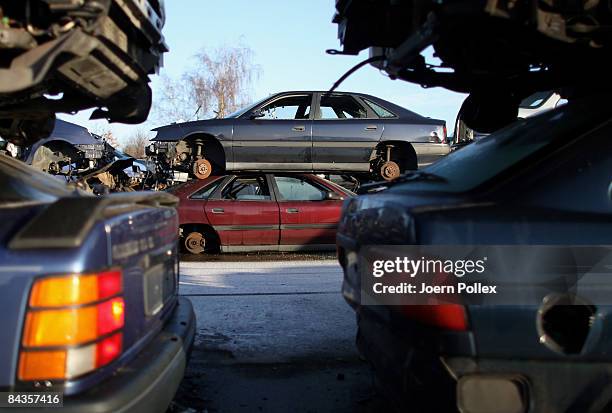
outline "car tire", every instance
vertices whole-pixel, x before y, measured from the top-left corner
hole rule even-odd
[[[206,249],[206,238],[202,233],[198,232],[191,232],[185,237],[184,242],[184,246],[186,251],[192,254],[197,255],[204,253]]]

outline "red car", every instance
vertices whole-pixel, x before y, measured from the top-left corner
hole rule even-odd
[[[253,173],[221,176],[191,181],[169,190],[180,199],[179,213],[183,244],[187,251],[194,254],[206,252],[288,251],[322,250],[335,249],[336,231],[344,199],[353,195],[353,193],[329,181],[310,174],[274,174]]]

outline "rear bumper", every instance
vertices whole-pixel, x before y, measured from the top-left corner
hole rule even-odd
[[[165,412],[176,392],[183,378],[190,352],[194,341],[196,324],[195,316],[191,302],[185,298],[179,298],[178,305],[171,319],[157,337],[129,364],[118,370],[115,375],[88,391],[75,396],[64,398],[64,407],[60,409],[18,409],[22,413],[33,412],[31,413],[57,412],[80,413],[84,412],[101,413],[111,412],[120,413],[126,412],[134,413]],[[14,409],[0,409],[2,411],[14,411]]]
[[[489,411],[493,405],[496,412],[502,413],[519,411],[532,413],[539,412],[608,412],[612,407],[612,362],[595,362],[552,360],[548,361],[523,359],[519,360],[496,359],[446,358],[445,363],[459,381],[457,388],[458,403],[462,406],[462,411],[466,413]]]
[[[368,360],[374,369],[379,389],[399,410],[414,411],[460,411],[464,413],[494,412],[499,413],[580,412],[595,412],[612,411],[612,362],[589,362],[573,360],[544,360],[487,358],[471,356],[448,355],[470,353],[462,338],[443,333],[430,335],[421,331],[399,327],[391,321],[374,316],[369,308],[359,307],[357,345],[361,354]]]

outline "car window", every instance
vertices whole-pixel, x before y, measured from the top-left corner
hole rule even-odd
[[[396,117],[396,115],[383,107],[367,99],[363,99],[366,103],[376,114],[378,116],[381,118],[392,118]]]
[[[308,119],[310,115],[312,98],[311,95],[299,95],[281,98],[261,108],[262,116],[257,119],[279,120]]]
[[[283,201],[323,201],[326,197],[326,191],[302,178],[276,176],[275,181],[281,197]]]
[[[220,179],[202,188],[191,196],[190,199],[199,200],[207,200],[220,184],[222,180],[223,179]]]
[[[321,100],[319,118],[322,119],[360,119],[367,118],[367,110],[355,99],[351,96],[347,95],[322,95]]]
[[[270,192],[264,176],[257,175],[257,176],[236,177],[223,191],[222,198],[228,200],[236,200],[251,201],[255,200],[264,201],[271,200]]]

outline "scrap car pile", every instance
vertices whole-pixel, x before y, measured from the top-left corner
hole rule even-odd
[[[612,412],[612,302],[596,302],[577,285],[595,261],[603,261],[612,242],[612,116],[610,75],[612,7],[604,0],[337,0],[335,18],[343,48],[330,53],[354,55],[369,49],[370,57],[355,68],[371,64],[395,79],[469,94],[457,116],[452,152],[444,121],[428,118],[371,95],[332,91],[291,91],[272,95],[224,118],[160,126],[144,161],[129,157],[86,129],[57,119],[56,114],[96,107],[93,117],[128,123],[144,122],[151,106],[150,76],[160,67],[166,47],[161,31],[165,20],[162,0],[0,0],[0,313],[4,315],[0,338],[0,390],[11,392],[53,392],[63,395],[64,410],[75,412],[165,412],[183,378],[197,330],[192,302],[179,295],[179,247],[197,255],[203,252],[336,250],[343,273],[342,295],[357,315],[356,347],[375,372],[377,385],[399,411],[483,413]],[[530,301],[505,303],[451,301],[409,305],[366,302],[363,285],[366,254],[373,247],[387,259],[415,248],[464,248],[520,247],[524,258],[503,266],[515,279],[537,269],[552,274],[552,288],[530,290]],[[450,286],[456,273],[440,270],[434,274],[435,286]],[[534,246],[555,248],[554,259],[543,263]],[[422,52],[431,47],[441,64],[429,63]],[[316,174],[359,187],[357,194]],[[574,245],[587,249],[585,255],[574,254]],[[609,265],[603,273],[609,291]]]
[[[363,186],[361,196],[346,202],[338,231],[339,260],[344,270],[343,294],[358,316],[357,348],[375,369],[380,390],[394,401],[399,411],[524,412],[600,412],[612,409],[609,351],[612,307],[609,301],[595,305],[591,295],[577,286],[589,267],[570,251],[573,245],[589,246],[589,254],[597,254],[599,245],[611,245],[612,161],[610,92],[612,85],[609,78],[612,11],[608,2],[598,1],[387,1],[338,0],[335,19],[344,49],[340,53],[355,54],[364,49],[370,49],[369,61],[393,77],[430,87],[439,86],[469,94],[458,117],[462,128],[470,128],[472,136],[461,135],[457,140],[474,139],[473,132],[481,134],[475,142],[422,171],[406,175],[391,182]],[[448,300],[438,305],[366,305],[362,281],[365,250],[372,246],[404,245],[405,253],[412,246],[428,247],[513,246],[548,245],[567,249],[557,258],[544,263],[534,255],[509,263],[515,279],[546,270],[558,282],[553,289],[531,289],[534,301],[501,305]],[[520,102],[526,99],[523,109],[545,105],[553,98],[557,108],[518,122]],[[421,53],[430,45],[442,64],[430,65]],[[438,274],[438,285],[452,285],[453,274]]]
[[[43,398],[36,411],[55,410],[62,395],[64,412],[166,411],[182,379],[195,334],[195,315],[190,301],[178,296],[178,216],[175,196],[161,192],[131,192],[97,197],[60,181],[72,178],[84,185],[129,186],[121,172],[133,161],[124,163],[120,154],[82,128],[55,120],[55,113],[98,107],[95,116],[123,122],[141,122],[147,117],[151,101],[148,76],[160,66],[162,53],[166,50],[161,32],[165,17],[161,1],[68,0],[0,1],[0,134],[3,140],[0,157],[0,296],[0,310],[5,320],[0,333],[0,389],[11,392],[35,392],[59,396]],[[12,158],[21,157],[45,173]],[[16,403],[32,404],[27,398],[13,398]]]

